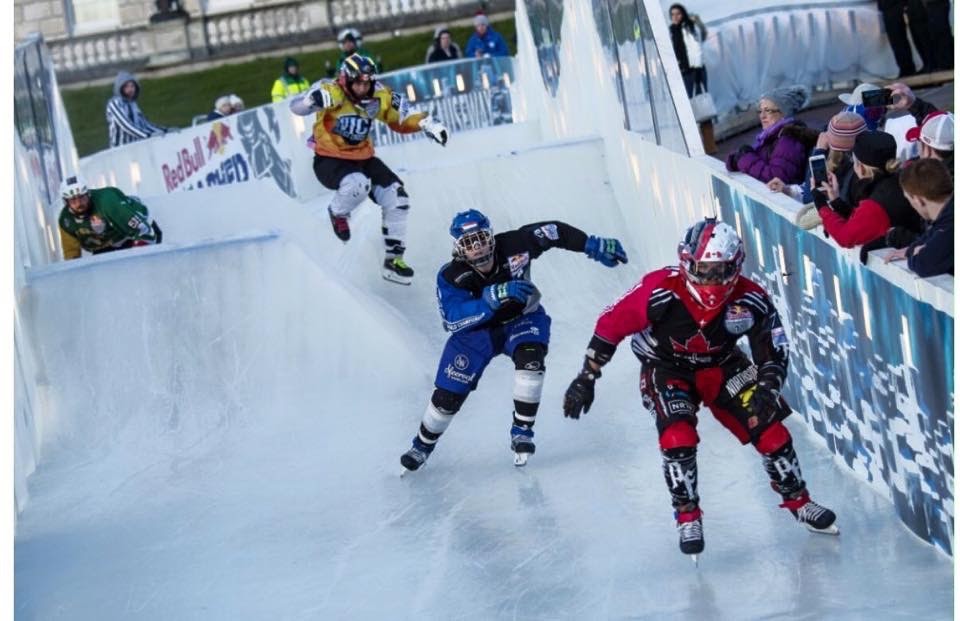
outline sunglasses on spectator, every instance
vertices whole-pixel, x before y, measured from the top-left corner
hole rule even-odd
[[[761,114],[776,114],[782,112],[778,109],[772,108],[758,108],[758,113]]]

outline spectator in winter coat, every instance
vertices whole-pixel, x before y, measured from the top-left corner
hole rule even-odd
[[[232,107],[229,94],[219,97],[215,101],[214,109],[206,116],[206,121],[211,121],[223,118],[233,113],[233,107]]]
[[[471,35],[463,55],[467,58],[490,56],[509,56],[509,50],[502,36],[490,27],[488,16],[479,13],[474,19],[475,32]]]
[[[883,132],[863,132],[856,137],[853,150],[854,157],[853,166],[854,173],[863,182],[859,189],[860,199],[853,208],[839,196],[839,181],[834,173],[828,173],[828,181],[812,192],[815,204],[822,220],[825,232],[836,240],[841,247],[850,248],[862,245],[884,237],[891,227],[902,227],[919,233],[923,227],[922,220],[906,200],[894,173],[899,170],[900,162],[896,158],[897,148],[895,138]]]
[[[942,161],[931,159],[922,159],[901,170],[899,181],[906,199],[928,224],[926,230],[915,240],[905,247],[892,252],[885,258],[885,262],[906,259],[910,269],[923,278],[946,273],[953,274],[953,247],[954,243],[953,220],[953,176]]]
[[[727,170],[734,172],[743,172],[765,183],[776,177],[789,184],[801,183],[804,179],[807,160],[807,153],[814,144],[817,134],[808,129],[792,116],[808,102],[808,90],[800,85],[775,89],[765,94],[759,100],[758,109],[762,129],[752,145],[745,145],[735,152],[729,154],[726,161]]]
[[[811,156],[825,155],[827,171],[835,174],[839,182],[839,196],[851,204],[855,204],[854,190],[857,178],[853,172],[852,151],[856,136],[867,130],[866,123],[860,115],[850,111],[838,113],[830,120],[826,131],[821,133]],[[805,204],[812,203],[810,170],[804,171],[807,177],[802,184],[786,184],[776,176],[767,185],[771,190],[783,193]]]
[[[310,86],[310,82],[307,78],[300,74],[300,69],[298,61],[295,58],[289,57],[284,60],[283,74],[274,82],[271,92],[272,102],[276,103],[287,99],[308,90]]]
[[[434,42],[427,51],[426,63],[433,63],[460,59],[462,55],[460,48],[452,40],[450,32],[445,28],[440,27],[436,32]]]
[[[106,117],[108,129],[108,141],[110,148],[146,139],[158,135],[166,134],[167,128],[150,123],[138,106],[137,101],[140,91],[140,84],[131,73],[120,71],[114,81],[113,96],[106,104]]]
[[[707,35],[707,30],[697,15],[688,15],[687,11],[682,4],[673,4],[669,9],[671,21],[670,30],[672,45],[675,52],[688,97],[693,97],[695,88],[699,92],[707,92],[707,78],[701,46]]]

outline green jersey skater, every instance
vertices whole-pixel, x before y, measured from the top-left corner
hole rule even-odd
[[[84,180],[77,174],[63,180],[60,189],[64,204],[59,216],[59,227],[64,256],[67,260],[80,258],[82,249],[94,254],[133,247],[161,243],[162,232],[155,222],[150,219],[148,209],[135,197],[127,196],[117,188],[111,187],[90,190]]]

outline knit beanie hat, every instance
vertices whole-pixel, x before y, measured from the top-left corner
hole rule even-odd
[[[896,158],[897,154],[897,144],[895,138],[890,134],[880,131],[866,131],[856,136],[853,152],[858,161],[866,165],[876,168],[883,169],[889,160]]]
[[[765,99],[775,104],[785,117],[791,117],[809,102],[809,91],[805,86],[797,84],[791,86],[776,88],[761,95],[760,100]]]
[[[481,13],[482,14],[477,14],[474,18],[473,22],[475,27],[480,25],[484,25],[489,26],[489,19],[486,15]]]
[[[854,147],[855,137],[868,129],[865,120],[857,113],[851,111],[841,112],[832,117],[828,124],[827,133],[827,141],[830,149],[834,151],[850,152]]]

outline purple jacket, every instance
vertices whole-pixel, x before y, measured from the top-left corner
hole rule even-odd
[[[734,172],[743,172],[763,182],[767,182],[776,177],[788,184],[798,184],[803,182],[805,175],[808,150],[804,133],[810,133],[804,126],[795,124],[793,118],[787,118],[759,133],[751,150],[744,153],[736,152],[729,155],[727,159],[727,169]]]

